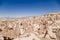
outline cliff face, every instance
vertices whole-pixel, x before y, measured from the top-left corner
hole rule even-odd
[[[3,40],[60,40],[60,13],[58,14],[49,14],[41,16],[30,17],[22,18],[10,19],[12,18],[8,19],[10,18],[6,18],[2,19],[4,18],[0,19],[0,39]]]

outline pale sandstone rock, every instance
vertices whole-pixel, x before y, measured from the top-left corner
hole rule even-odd
[[[4,38],[2,37],[0,37],[0,40],[4,40]]]
[[[11,40],[41,40],[41,38],[43,38],[43,40],[44,40],[45,38],[49,38],[45,40],[60,40],[60,36],[59,36],[60,35],[60,30],[57,29],[60,29],[60,14],[47,14],[47,15],[43,15],[43,16],[37,16],[35,17],[35,16],[34,17],[24,17],[24,18],[8,19],[8,18],[5,18],[4,19],[3,18],[0,20],[0,35],[2,36],[0,38],[1,38],[1,40],[4,40],[4,37],[6,37],[7,39],[8,40],[10,38]],[[54,31],[54,32],[53,31]],[[27,33],[27,34],[26,34]],[[28,36],[27,36],[28,35]],[[27,37],[26,36],[27,36]]]
[[[38,38],[35,34],[31,33],[27,34],[30,36],[27,36],[27,35],[21,38],[17,38],[13,40],[40,40],[40,38]]]

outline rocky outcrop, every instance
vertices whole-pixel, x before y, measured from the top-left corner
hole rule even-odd
[[[60,40],[60,13],[56,13],[58,14],[48,14],[41,16],[28,17],[22,18],[12,18],[14,19],[10,18],[4,18],[0,19],[0,39],[3,40]]]

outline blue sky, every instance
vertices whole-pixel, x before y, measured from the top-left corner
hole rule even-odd
[[[32,16],[37,16],[48,13],[56,12],[60,12],[60,1],[58,0],[0,0],[0,17],[19,17]]]

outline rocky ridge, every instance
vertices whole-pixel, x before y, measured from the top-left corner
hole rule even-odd
[[[14,19],[13,17],[13,19],[9,18],[4,18],[0,19],[0,40],[60,40],[60,13],[55,13],[57,14],[48,14],[41,16],[28,17],[24,18],[18,18]]]

